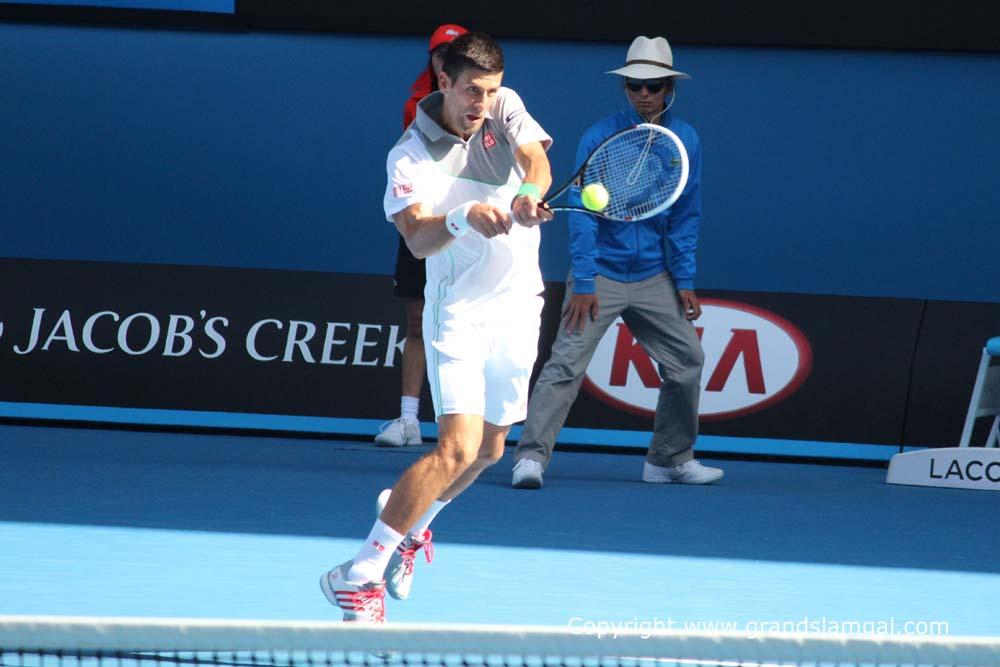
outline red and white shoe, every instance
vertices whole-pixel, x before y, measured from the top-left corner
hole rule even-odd
[[[358,585],[347,581],[346,575],[353,563],[349,560],[324,574],[320,581],[321,590],[328,601],[343,610],[344,622],[385,623],[385,609],[384,600],[386,585],[385,581]]]
[[[432,541],[432,533],[429,529],[418,539],[409,533],[395,550],[390,559],[385,571],[386,587],[391,597],[398,600],[404,600],[408,598],[412,586],[416,553],[423,549],[427,564],[432,562],[434,553]],[[391,494],[391,490],[386,489],[379,496],[377,502],[377,516],[380,516]]]
[[[404,600],[408,598],[412,585],[416,551],[423,549],[427,563],[431,563],[433,559],[432,531],[426,530],[420,540],[409,534],[397,548],[391,557],[386,570],[386,587],[391,597],[400,600]]]

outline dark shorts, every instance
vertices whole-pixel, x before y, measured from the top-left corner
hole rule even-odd
[[[423,299],[426,280],[425,260],[417,259],[410,251],[400,234],[395,270],[393,295],[399,298],[416,299]]]

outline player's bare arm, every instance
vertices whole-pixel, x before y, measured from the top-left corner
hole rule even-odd
[[[448,215],[433,215],[429,205],[422,203],[415,203],[392,216],[394,223],[411,251],[419,260],[438,253],[453,241],[456,237],[446,226]],[[495,206],[485,203],[475,202],[469,204],[467,209],[462,214],[470,229],[488,238],[508,233],[512,224],[508,215]]]
[[[512,211],[518,223],[530,227],[552,219],[552,213],[540,205],[545,194],[552,184],[550,165],[542,142],[530,142],[517,148],[515,152],[515,159],[525,174],[523,182],[532,184],[537,187],[539,192],[538,197],[530,193],[516,197],[512,205]]]

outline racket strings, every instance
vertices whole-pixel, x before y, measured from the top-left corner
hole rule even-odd
[[[634,184],[638,178],[638,173],[640,173],[646,161],[646,157],[648,156],[649,150],[656,135],[653,131],[649,131],[648,134],[649,135],[643,150],[638,159],[635,166],[629,176],[628,181],[630,185]]]
[[[609,192],[609,205],[602,213],[608,217],[625,220],[643,217],[645,213],[656,209],[673,195],[681,178],[681,160],[678,148],[672,139],[658,132],[637,128],[620,134],[599,149],[590,159],[582,180],[583,187],[592,183],[601,183]]]

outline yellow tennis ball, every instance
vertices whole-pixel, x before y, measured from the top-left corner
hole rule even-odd
[[[606,188],[600,183],[591,183],[583,188],[581,195],[584,207],[592,211],[602,211],[607,207],[609,200],[609,194]]]

